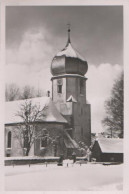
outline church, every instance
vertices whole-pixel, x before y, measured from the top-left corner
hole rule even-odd
[[[80,155],[79,142],[83,142],[89,147],[91,143],[91,109],[90,104],[87,103],[86,92],[86,85],[87,79],[85,75],[88,69],[88,65],[87,62],[72,46],[70,38],[70,28],[68,28],[68,38],[67,43],[64,49],[57,53],[53,59],[50,67],[52,76],[51,79],[52,91],[51,98],[48,92],[48,97],[41,97],[24,100],[13,101],[5,103],[5,156],[8,157],[21,156],[25,156],[26,145],[22,146],[23,139],[18,135],[19,131],[19,126],[24,126],[25,124],[23,120],[16,114],[19,110],[20,106],[25,103],[30,102],[34,105],[40,105],[43,109],[46,105],[48,107],[45,111],[46,116],[39,120],[35,120],[34,125],[36,126],[34,131],[42,132],[46,131],[49,135],[43,136],[41,132],[35,139],[28,154],[30,156],[60,156],[60,154],[63,154],[65,158],[69,158],[74,151],[79,157]],[[51,143],[50,138],[52,140],[54,139],[56,143]]]

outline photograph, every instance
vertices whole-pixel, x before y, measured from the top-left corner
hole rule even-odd
[[[123,46],[124,40],[124,27],[123,18],[124,10],[122,5],[24,5],[5,5],[5,12],[5,99],[4,142],[4,159],[5,181],[5,191],[123,191],[124,148],[123,150],[124,138],[124,64],[123,60],[124,52]]]

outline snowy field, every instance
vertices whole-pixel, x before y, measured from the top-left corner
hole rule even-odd
[[[63,166],[57,166],[57,164],[49,164],[46,166],[45,164],[35,165],[31,165],[29,168],[29,165],[21,166],[6,166],[5,169],[6,176],[5,177],[5,189],[9,191],[13,191],[11,190],[18,191],[54,191],[77,191],[104,190],[122,190],[123,188],[123,164],[117,165],[103,166],[105,165],[99,164],[89,164],[91,163],[85,164],[72,164],[71,161],[64,161],[64,162]],[[67,165],[68,162],[68,167]]]

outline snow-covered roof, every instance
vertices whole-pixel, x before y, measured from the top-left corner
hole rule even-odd
[[[68,43],[64,49],[59,52],[56,56],[63,56],[63,55],[67,57],[71,57],[81,59],[82,61],[86,61],[85,60],[76,50],[75,52],[75,48],[74,50],[71,44],[72,43]]]
[[[20,107],[26,102],[30,102],[31,100],[32,105],[35,105],[40,106],[41,109],[47,106],[47,109],[45,111],[46,115],[47,116],[42,119],[43,122],[52,122],[63,123],[67,123],[66,119],[61,115],[52,101],[50,97],[37,97],[39,98],[34,98],[26,100],[22,100],[16,101],[6,102],[5,105],[5,124],[10,124],[21,123],[23,122],[22,118],[16,115],[19,110],[20,112]]]
[[[99,144],[100,148],[103,153],[123,153],[123,139],[119,138],[98,138],[98,140],[97,140]]]
[[[71,94],[70,96],[67,100],[67,102],[77,102],[75,99]]]
[[[64,136],[64,143],[67,148],[79,148],[79,147],[75,140],[71,138],[69,134],[66,132]]]
[[[66,47],[57,54],[53,59],[51,65],[51,72],[53,76],[55,76],[65,74],[72,74],[85,75],[88,69],[88,65],[86,60],[76,51],[73,48],[71,44],[72,43],[67,43]]]

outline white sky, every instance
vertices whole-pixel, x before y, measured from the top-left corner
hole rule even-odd
[[[122,58],[123,54],[122,45],[123,35],[122,22],[122,11],[119,7],[116,9],[111,7],[107,11],[102,8],[97,9],[95,8],[84,9],[79,8],[80,15],[77,12],[77,8],[68,9],[62,8],[39,8],[33,7],[33,9],[12,7],[7,9],[6,32],[6,83],[15,83],[21,86],[28,84],[38,87],[44,90],[51,90],[51,78],[50,67],[52,59],[57,52],[64,48],[67,40],[67,36],[66,25],[69,21],[64,21],[64,18],[69,19],[72,24],[71,36],[72,44],[88,62],[88,71],[86,75],[87,79],[87,99],[91,106],[91,110],[92,132],[99,132],[103,129],[101,122],[104,116],[104,101],[109,98],[113,82],[122,71]],[[81,22],[84,17],[89,19],[85,19],[83,23]],[[108,34],[106,26],[108,26]],[[49,15],[53,13],[53,16]]]

